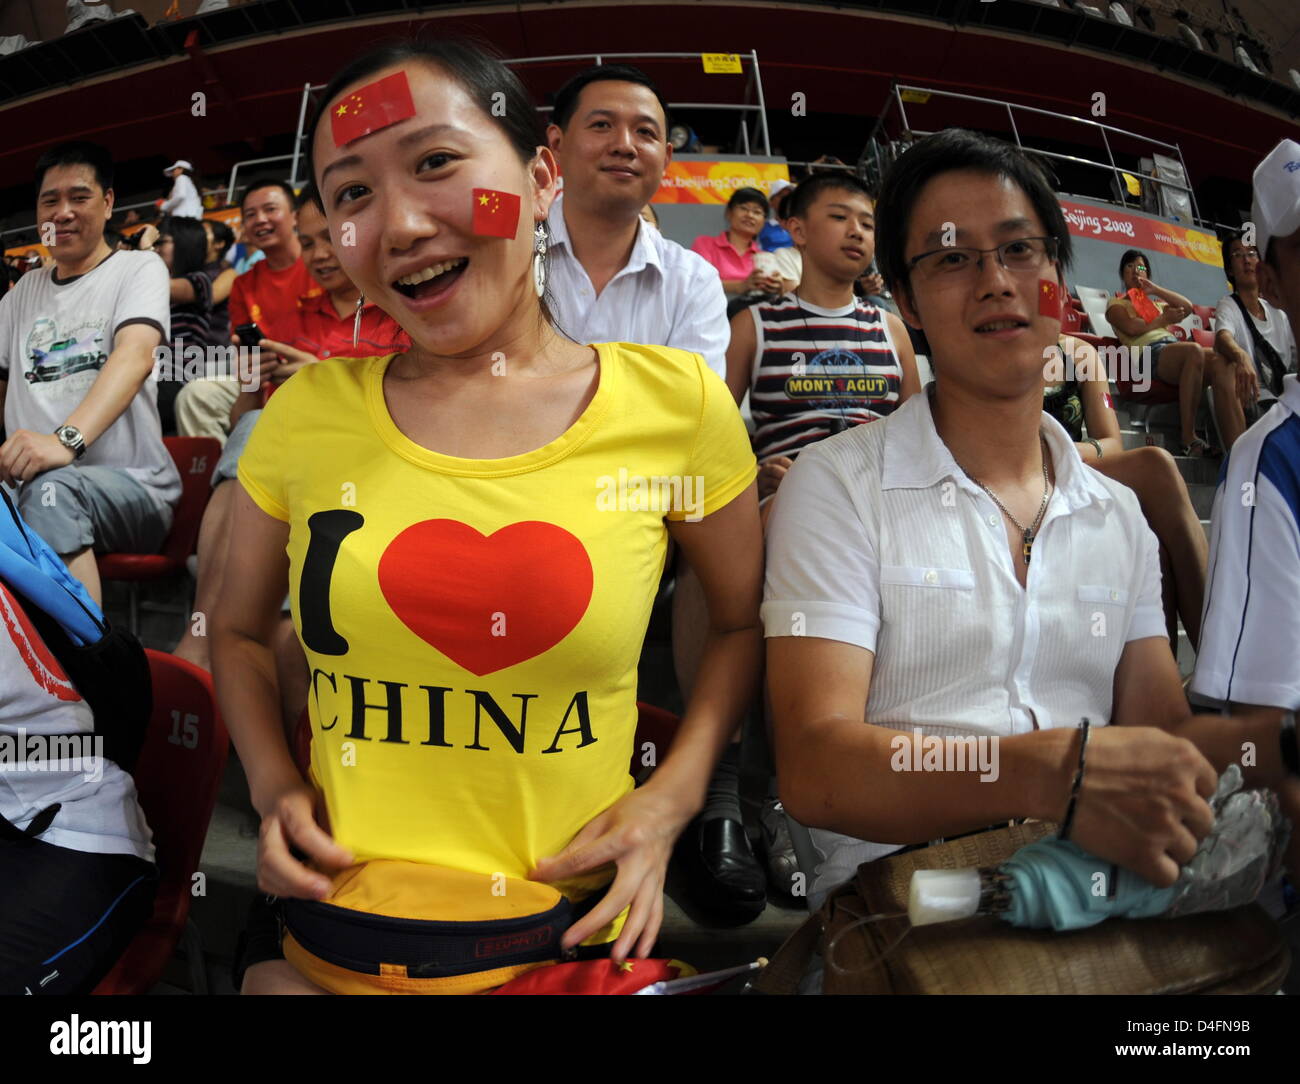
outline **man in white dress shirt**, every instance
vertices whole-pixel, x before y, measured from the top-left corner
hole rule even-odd
[[[621,341],[675,347],[700,353],[725,381],[725,353],[730,339],[725,296],[716,270],[698,255],[667,239],[639,216],[656,192],[673,149],[667,141],[667,107],[649,79],[634,67],[605,64],[578,74],[557,93],[548,138],[564,179],[563,194],[553,203],[547,222],[551,234],[548,291],[559,326],[578,342]]]
[[[548,298],[560,329],[579,342],[623,341],[674,347],[700,353],[722,381],[726,379],[726,351],[731,339],[724,292],[717,270],[700,256],[667,239],[639,216],[656,191],[670,158],[668,107],[651,81],[635,67],[604,64],[578,74],[557,93],[547,140],[559,164],[565,187],[549,212]],[[728,746],[711,782],[705,810],[682,835],[680,847],[688,866],[686,890],[696,904],[723,922],[752,921],[766,906],[764,874],[747,844],[739,801],[739,740]],[[697,576],[679,559],[673,603],[672,634],[677,677],[686,696],[707,636],[707,611]]]
[[[905,319],[928,334],[937,384],[882,421],[850,430],[806,449],[781,484],[769,527],[764,619],[781,797],[790,815],[815,830],[810,905],[852,875],[857,865],[899,849],[1025,817],[1067,824],[1080,847],[1162,886],[1172,884],[1213,822],[1207,799],[1226,764],[1240,761],[1248,785],[1281,786],[1287,775],[1275,724],[1191,716],[1164,630],[1156,542],[1131,491],[1085,466],[1063,427],[1042,412],[1043,366],[1060,333],[1061,274],[1070,262],[1070,238],[1053,191],[1018,150],[975,133],[949,129],[918,142],[889,170],[877,208],[878,260]],[[972,736],[993,750],[992,764],[965,756]],[[1242,762],[1243,741],[1254,742],[1255,756]],[[938,739],[944,756],[927,757]]]

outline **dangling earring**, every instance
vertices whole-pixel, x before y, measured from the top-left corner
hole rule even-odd
[[[545,226],[539,221],[535,229],[535,254],[533,264],[533,276],[536,295],[541,298],[545,292],[546,276],[546,266],[545,259],[548,247],[547,243]]]
[[[354,320],[353,338],[352,343],[355,348],[358,345],[361,322],[362,310],[364,303],[364,294],[359,294],[356,304]]]

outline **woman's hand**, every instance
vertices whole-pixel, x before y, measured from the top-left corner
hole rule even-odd
[[[269,379],[274,385],[278,386],[303,367],[318,360],[314,354],[265,338],[259,344],[260,351],[271,354],[277,361],[274,367],[264,371],[264,379]]]
[[[273,798],[262,821],[259,836],[257,864],[258,884],[262,891],[280,897],[320,899],[329,893],[331,881],[291,855],[290,847],[295,846],[323,868],[343,870],[353,864],[353,855],[336,843],[317,823],[318,794],[314,789],[301,781],[286,788]]]
[[[610,956],[620,963],[630,954],[642,958],[648,956],[654,945],[663,919],[663,891],[668,863],[676,840],[692,815],[672,796],[655,787],[653,780],[625,796],[586,825],[560,854],[540,861],[528,878],[555,884],[613,863],[618,871],[603,900],[565,932],[561,947],[566,950],[581,943],[614,920],[630,904],[629,914]]]

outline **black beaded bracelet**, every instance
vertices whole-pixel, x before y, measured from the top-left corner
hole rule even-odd
[[[1288,774],[1294,777],[1300,777],[1300,743],[1297,738],[1297,725],[1295,712],[1286,712],[1282,715],[1280,730],[1281,757]]]
[[[1090,721],[1086,717],[1081,720],[1082,735],[1080,743],[1078,765],[1073,781],[1068,806],[1058,837],[1061,841],[1069,839],[1075,814],[1077,802],[1086,766],[1086,751],[1090,730]]]

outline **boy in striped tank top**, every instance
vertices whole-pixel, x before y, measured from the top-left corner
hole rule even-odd
[[[910,340],[900,318],[854,296],[853,283],[871,265],[875,254],[874,204],[863,182],[849,174],[816,174],[800,183],[788,199],[788,229],[803,255],[803,277],[796,290],[776,300],[761,302],[733,316],[727,360],[728,384],[739,404],[748,390],[755,427],[754,448],[760,463],[759,497],[771,497],[798,453],[809,445],[849,428],[887,416],[920,387]]]

